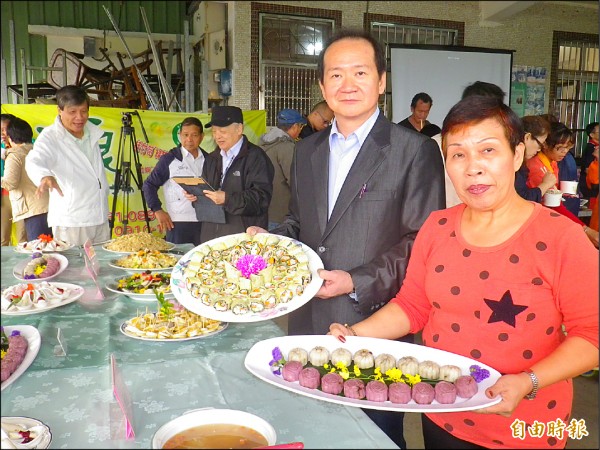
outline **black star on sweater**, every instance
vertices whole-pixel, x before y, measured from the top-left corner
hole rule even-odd
[[[514,304],[509,290],[507,290],[499,301],[484,298],[485,303],[486,303],[492,311],[487,323],[493,323],[503,321],[507,324],[516,327],[516,316],[528,308],[527,306],[517,305]]]

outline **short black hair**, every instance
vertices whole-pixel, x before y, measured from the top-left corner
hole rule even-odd
[[[12,114],[6,113],[2,113],[0,119],[1,122],[10,121],[16,118],[17,117]]]
[[[324,57],[327,50],[333,43],[344,39],[365,40],[373,47],[375,62],[380,80],[387,70],[387,62],[384,49],[380,43],[368,32],[362,29],[345,28],[341,28],[327,41],[325,46],[319,55],[317,69],[320,82],[323,83],[324,79]]]
[[[597,122],[592,122],[587,125],[585,129],[587,135],[590,136],[590,135],[593,131],[595,127],[599,125],[599,122],[595,121]]]
[[[462,99],[472,95],[477,95],[496,98],[500,100],[500,101],[504,101],[505,93],[500,87],[492,83],[481,81],[476,81],[469,85],[463,90]]]
[[[7,127],[6,133],[11,140],[16,144],[31,143],[33,138],[33,131],[29,123],[22,119],[17,117],[13,117],[10,121]]]
[[[420,100],[424,103],[433,105],[432,104],[432,100],[431,96],[424,92],[419,92],[421,93],[418,93],[412,98],[411,103],[411,108],[415,108],[417,104],[418,101]]]
[[[201,122],[198,118],[194,117],[186,117],[181,123],[179,131],[185,126],[189,126],[191,125],[196,126],[200,129],[200,133],[203,134],[203,126]]]
[[[56,93],[56,98],[59,109],[63,111],[66,106],[77,106],[81,105],[85,103],[89,107],[90,103],[90,99],[85,90],[77,86],[73,85],[66,85],[58,90]]]

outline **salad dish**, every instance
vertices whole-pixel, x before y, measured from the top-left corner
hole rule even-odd
[[[137,272],[129,276],[117,278],[114,282],[106,285],[107,289],[116,293],[125,295],[136,300],[149,301],[156,301],[155,291],[163,294],[165,298],[173,298],[174,296],[171,291],[170,283],[171,273],[145,271],[143,272]]]
[[[3,315],[23,315],[41,313],[73,302],[81,298],[84,292],[83,287],[74,284],[42,281],[38,283],[23,283],[11,286],[7,288],[2,292],[1,303],[1,311]]]
[[[149,271],[169,271],[174,267],[178,260],[178,256],[154,250],[142,250],[137,252],[128,254],[118,259],[111,261],[110,266],[113,267],[130,271],[138,271],[142,272]]]
[[[288,314],[311,300],[323,283],[317,272],[324,264],[314,251],[300,242],[286,237],[263,233],[252,236],[245,233],[239,233],[211,240],[192,249],[179,260],[173,270],[171,280],[171,289],[178,301],[189,310],[206,317],[228,322],[252,322],[266,320]]]

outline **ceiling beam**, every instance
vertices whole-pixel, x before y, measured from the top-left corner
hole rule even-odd
[[[540,3],[537,1],[479,1],[481,13],[481,20],[492,22],[501,22],[527,9],[537,3]]]

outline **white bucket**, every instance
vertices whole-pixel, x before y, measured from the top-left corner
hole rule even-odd
[[[560,181],[560,189],[562,193],[567,194],[577,195],[578,182],[576,181]]]
[[[561,205],[562,197],[562,192],[557,190],[548,190],[544,195],[542,200],[544,205],[546,206],[553,207],[559,206]]]

